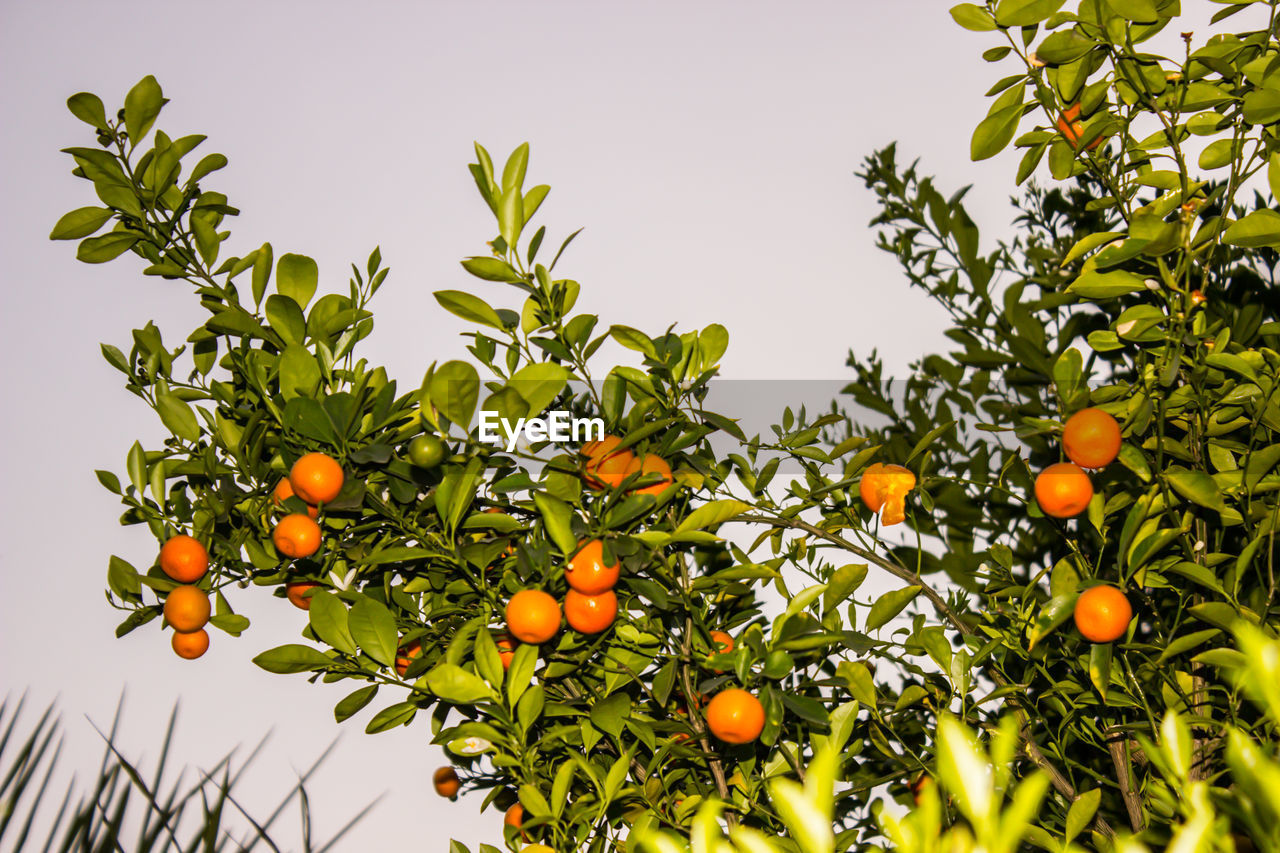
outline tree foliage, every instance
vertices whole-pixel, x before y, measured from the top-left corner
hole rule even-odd
[[[145,273],[189,284],[210,316],[175,349],[150,324],[104,354],[172,433],[162,447],[129,451],[126,480],[98,472],[127,506],[123,522],[146,524],[158,541],[185,531],[209,545],[217,627],[237,635],[249,626],[227,599],[238,588],[315,581],[304,642],[262,652],[259,666],[353,687],[334,709],[340,722],[374,704],[370,733],[423,720],[487,803],[521,802],[527,819],[504,840],[603,852],[635,831],[711,829],[722,818],[740,844],[771,837],[797,850],[883,846],[880,796],[912,802],[911,783],[940,775],[952,799],[925,799],[929,826],[976,826],[1010,792],[1015,816],[998,844],[1111,846],[1120,828],[1157,847],[1172,843],[1188,784],[1261,847],[1270,828],[1241,787],[1231,787],[1233,731],[1274,756],[1276,728],[1224,673],[1241,655],[1229,632],[1240,620],[1272,638],[1279,618],[1273,557],[1280,455],[1280,322],[1272,279],[1280,230],[1273,189],[1280,181],[1280,48],[1273,39],[1276,2],[1228,5],[1218,15],[1265,13],[1266,28],[1211,36],[1171,59],[1146,50],[1179,14],[1176,0],[1007,1],[952,9],[958,24],[1003,40],[985,58],[1017,66],[991,89],[992,107],[971,138],[976,159],[1021,147],[1016,235],[986,248],[959,192],[947,196],[891,147],[869,157],[859,175],[880,200],[879,243],[950,316],[952,351],[924,356],[904,382],[889,382],[877,357],[850,358],[852,415],[785,410],[769,434],[746,436],[731,415],[706,409],[708,389],[729,341],[724,327],[651,333],[574,311],[581,285],[557,270],[573,234],[552,254],[534,220],[549,188],[527,185],[527,145],[497,165],[479,144],[470,171],[497,227],[485,252],[462,261],[475,287],[435,293],[440,306],[472,324],[468,360],[432,364],[419,384],[405,388],[355,354],[374,326],[369,302],[388,277],[378,249],[352,274],[345,294],[323,289],[315,261],[267,245],[226,258],[228,197],[205,186],[227,159],[215,153],[182,170],[203,137],[151,132],[165,100],[154,78],[141,81],[111,121],[97,96],[81,93],[68,106],[97,132],[99,147],[66,149],[103,204],[64,216],[52,236],[80,240],[78,257],[97,263],[129,252],[146,260]],[[622,565],[617,622],[596,635],[563,628],[549,642],[501,651],[505,604],[523,588],[565,594],[564,564],[590,538]],[[601,419],[626,449],[666,459],[674,482],[640,472],[602,490],[575,445],[536,440],[509,447],[481,440],[480,412],[528,419],[553,409]],[[1033,498],[1036,475],[1061,457],[1062,422],[1085,406],[1111,413],[1124,430],[1118,461],[1092,474],[1093,498],[1077,519],[1048,517]],[[272,545],[272,489],[299,456],[330,453],[347,473],[341,495],[322,507],[323,548],[314,557],[288,561]],[[1116,643],[1088,643],[1069,623],[1078,595],[1101,582],[1122,589],[1137,614]],[[107,580],[128,632],[155,618],[172,581],[112,557]],[[861,498],[861,479],[876,463],[907,465],[915,479],[903,537],[883,528]],[[732,686],[759,696],[766,720],[759,740],[734,746],[709,735],[703,701]],[[984,749],[1003,774],[986,794],[956,787]],[[425,432],[446,442],[440,465],[413,465],[408,445]],[[632,364],[600,364],[599,347],[610,338],[635,354]],[[858,591],[871,571],[900,584],[874,600]],[[820,843],[804,802],[817,802],[833,834]],[[729,631],[735,647],[718,654],[711,631]],[[784,599],[776,615],[763,604],[765,588]]]

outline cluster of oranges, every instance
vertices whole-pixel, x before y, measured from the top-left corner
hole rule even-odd
[[[344,475],[340,464],[330,456],[315,451],[300,457],[293,465],[288,476],[279,482],[273,492],[273,502],[278,506],[294,495],[308,505],[306,513],[291,513],[282,518],[273,529],[272,540],[278,552],[293,559],[310,557],[319,550],[323,534],[317,522],[321,505],[331,502],[338,496],[344,483]]]
[[[1065,422],[1062,438],[1063,450],[1070,461],[1050,465],[1037,476],[1033,489],[1039,506],[1047,515],[1057,518],[1073,517],[1086,510],[1095,493],[1086,469],[1101,469],[1117,458],[1121,445],[1121,430],[1115,418],[1100,409],[1091,407],[1078,411]],[[1082,636],[1094,643],[1109,643],[1123,636],[1132,618],[1132,608],[1124,594],[1114,586],[1103,585],[1090,588],[1080,595],[1074,609],[1074,621]]]
[[[186,659],[198,659],[207,651],[210,641],[205,626],[211,617],[211,605],[208,593],[196,585],[206,573],[209,565],[208,551],[200,541],[186,534],[178,534],[165,541],[159,553],[159,567],[170,578],[180,583],[165,598],[163,609],[165,620],[175,631],[172,642],[175,653]],[[301,457],[273,490],[273,503],[278,506],[295,495],[307,504],[307,513],[289,513],[273,528],[272,539],[278,551],[289,558],[309,557],[319,550],[323,533],[315,520],[319,515],[319,506],[332,501],[341,490],[344,480],[342,468],[334,459],[322,453],[310,453]],[[305,595],[319,584],[307,581],[286,583],[286,597],[300,609],[309,609],[310,601]]]
[[[209,635],[204,628],[212,615],[209,594],[195,584],[207,573],[209,556],[204,544],[191,536],[180,534],[168,539],[160,549],[159,564],[165,575],[181,584],[169,592],[165,599],[163,610],[165,620],[174,630],[172,646],[176,654],[185,659],[197,659],[206,652],[210,643]]]

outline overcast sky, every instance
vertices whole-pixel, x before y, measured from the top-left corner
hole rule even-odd
[[[894,372],[942,341],[942,313],[907,288],[892,259],[876,251],[868,224],[875,200],[852,175],[868,152],[897,138],[901,159],[920,157],[945,193],[972,181],[970,207],[989,241],[1008,228],[1014,157],[968,163],[968,135],[987,110],[983,92],[1007,71],[979,59],[995,38],[961,31],[938,0],[886,2],[449,2],[1,2],[0,11],[0,238],[5,456],[0,536],[0,689],[41,706],[57,696],[68,724],[68,766],[90,768],[101,747],[85,716],[105,726],[122,691],[127,692],[123,745],[130,755],[148,753],[173,702],[183,704],[174,759],[199,767],[273,729],[272,741],[243,792],[251,802],[284,790],[331,739],[342,736],[336,755],[311,789],[319,838],[378,795],[386,797],[345,848],[446,851],[447,837],[500,844],[501,815],[479,812],[479,795],[449,805],[432,794],[429,775],[443,760],[424,718],[410,728],[364,736],[369,711],[339,727],[330,709],[352,686],[312,686],[301,676],[268,675],[249,662],[261,650],[296,639],[305,615],[266,594],[245,592],[231,601],[254,625],[240,640],[214,631],[210,653],[196,663],[176,659],[156,623],[115,641],[116,615],[102,599],[108,555],[118,554],[142,568],[154,560],[154,542],[145,529],[118,527],[119,505],[92,477],[95,467],[122,471],[129,444],[159,445],[161,424],[98,355],[99,341],[129,348],[130,330],[153,319],[174,343],[204,319],[186,284],[145,278],[132,254],[100,267],[77,263],[74,245],[45,239],[61,213],[98,201],[59,148],[93,144],[92,132],[64,109],[65,98],[82,89],[100,94],[112,113],[136,80],[154,73],[171,101],[157,125],[172,135],[207,133],[202,152],[223,152],[231,166],[205,182],[242,209],[225,253],[243,255],[263,242],[319,260],[322,289],[345,291],[347,271],[378,245],[393,272],[373,305],[378,326],[362,353],[404,383],[417,385],[428,363],[460,355],[463,323],[435,306],[432,290],[478,288],[456,262],[483,251],[495,228],[465,169],[478,139],[499,159],[523,140],[532,144],[528,181],[553,186],[540,215],[554,240],[586,226],[558,269],[583,283],[579,309],[653,332],[723,323],[732,335],[723,373],[733,378],[812,379],[844,377],[846,352],[879,349]]]

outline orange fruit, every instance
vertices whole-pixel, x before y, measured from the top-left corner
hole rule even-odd
[[[1037,476],[1034,487],[1035,496],[1041,508],[1047,515],[1057,518],[1065,518],[1074,517],[1085,510],[1093,495],[1093,488],[1089,477],[1079,466],[1072,462],[1052,464]]]
[[[504,670],[509,669],[512,660],[514,656],[517,643],[508,635],[502,634],[495,638],[496,644]]]
[[[565,596],[564,609],[566,620],[573,629],[585,634],[597,634],[608,628],[615,620],[618,607],[617,596],[611,589],[596,595],[587,595],[571,589]]]
[[[196,659],[202,656],[209,648],[210,642],[208,633],[202,629],[191,632],[174,632],[171,643],[173,650],[179,657],[190,660]]]
[[[734,644],[733,638],[728,633],[717,630],[710,632],[710,637],[713,650],[712,654],[726,654],[732,651]],[[718,674],[722,674],[725,670],[713,670]]]
[[[405,676],[413,660],[421,655],[422,647],[420,641],[415,641],[400,647],[397,651],[397,656],[395,662],[395,668],[397,672],[401,677]]]
[[[605,566],[601,540],[590,540],[581,545],[577,553],[569,560],[565,574],[566,580],[571,588],[586,595],[596,595],[612,589],[618,581],[620,568],[617,562]]]
[[[458,794],[461,784],[456,772],[453,767],[446,766],[437,768],[433,775],[433,785],[436,792],[440,796],[452,799]]]
[[[585,475],[588,485],[596,489],[616,488],[625,479],[628,469],[635,457],[629,449],[616,449],[621,442],[618,436],[606,436],[602,439],[589,442],[582,447],[581,453],[588,458],[584,465]]]
[[[1068,106],[1056,121],[1056,127],[1061,134],[1073,147],[1077,147],[1084,132],[1084,123],[1080,119],[1081,110],[1079,104],[1075,103]],[[1097,148],[1102,141],[1102,137],[1098,137],[1089,143],[1086,148],[1091,151]]]
[[[1132,608],[1126,596],[1116,587],[1108,585],[1090,587],[1078,597],[1074,610],[1074,622],[1082,636],[1094,643],[1111,643],[1124,635],[1133,616]]]
[[[341,466],[331,457],[323,453],[313,452],[300,457],[291,468],[289,478],[292,488],[297,495],[308,504],[321,504],[330,502],[337,497],[344,483],[344,475]]]
[[[319,550],[322,538],[322,531],[317,522],[302,513],[292,513],[281,519],[273,530],[272,537],[274,545],[279,552],[290,558],[303,558],[312,556]]]
[[[925,792],[933,783],[931,778],[927,772],[922,772],[913,780],[909,784],[908,788],[912,795],[916,805],[919,805]]]
[[[277,507],[283,505],[284,501],[296,495],[289,480],[286,476],[278,482],[273,490],[273,505]],[[318,518],[319,512],[317,507],[307,504],[307,513],[313,519]]]
[[[560,606],[551,595],[541,590],[533,589],[526,589],[518,592],[510,599],[505,609],[505,614],[508,632],[515,638],[524,643],[540,644],[550,639],[560,629],[561,615]]]
[[[874,463],[866,469],[860,481],[859,491],[864,504],[874,513],[879,513],[882,525],[890,525],[902,522],[905,518],[905,497],[916,486],[916,476],[906,467],[894,464]]]
[[[556,853],[552,848],[542,844],[534,844],[523,847],[521,853]]]
[[[522,826],[524,810],[520,803],[515,803],[506,810],[503,822],[505,826],[509,826],[518,830]]]
[[[195,586],[185,585],[176,587],[167,594],[163,608],[164,618],[174,630],[183,633],[190,633],[200,630],[208,623],[211,613],[211,607],[208,593]]]
[[[310,606],[310,596],[306,595],[310,590],[317,588],[319,584],[307,581],[301,581],[297,582],[291,582],[286,584],[286,597],[295,607],[305,610],[309,610]]]
[[[731,744],[747,744],[758,738],[764,728],[765,714],[762,704],[752,693],[740,688],[730,688],[720,692],[712,699],[705,712],[705,717],[711,733],[721,741]]]
[[[633,458],[625,470],[625,476],[640,474],[642,478],[646,478],[650,475],[657,474],[663,478],[653,484],[632,489],[634,494],[648,494],[658,496],[674,483],[671,470],[667,462],[656,454],[645,454],[642,456]]]
[[[183,533],[169,538],[160,549],[159,564],[162,570],[169,578],[182,583],[195,583],[206,573],[209,563],[209,556],[205,546],[198,540]]]
[[[1068,458],[1080,467],[1096,469],[1104,467],[1117,457],[1121,444],[1121,429],[1115,418],[1101,409],[1090,407],[1076,412],[1065,423],[1062,438],[1063,448]]]

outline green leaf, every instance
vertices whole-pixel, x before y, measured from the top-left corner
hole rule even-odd
[[[1280,214],[1270,209],[1261,209],[1248,214],[1228,227],[1223,236],[1224,241],[1229,244],[1246,248],[1259,248],[1280,246]]]
[[[538,491],[533,494],[535,505],[543,519],[544,527],[554,543],[566,557],[571,556],[577,549],[577,540],[572,531],[571,523],[573,512],[569,504],[544,492]]]
[[[917,584],[900,589],[891,591],[880,596],[872,606],[865,620],[864,631],[871,632],[886,624],[901,612],[921,592],[922,587]]]
[[[141,585],[139,574],[134,566],[121,558],[113,555],[109,558],[108,577],[108,584],[112,591],[122,597],[135,597],[141,594]]]
[[[626,693],[615,693],[595,703],[591,708],[590,717],[592,724],[602,731],[615,737],[620,736],[623,726],[623,721],[630,712],[631,706],[631,699]]]
[[[80,92],[67,99],[67,106],[70,112],[77,118],[98,130],[105,132],[109,130],[103,103],[99,97],[91,93],[85,92]]]
[[[1098,809],[1102,792],[1100,788],[1095,788],[1079,795],[1071,805],[1066,818],[1065,837],[1066,841],[1074,840],[1088,825],[1092,820]],[[1110,0],[1113,4],[1115,0]]]
[[[112,260],[131,248],[138,242],[139,236],[133,233],[121,231],[116,231],[96,237],[91,237],[82,241],[77,248],[77,259],[83,262],[93,264],[102,263]]]
[[[1116,13],[1130,21],[1141,23],[1156,23],[1160,18],[1154,0],[1107,0],[1107,5]]]
[[[1198,505],[1220,511],[1225,509],[1225,504],[1221,493],[1213,477],[1206,473],[1187,469],[1180,466],[1172,466],[1164,472],[1165,479],[1178,494]]]
[[[366,733],[371,734],[382,732],[411,722],[417,711],[417,706],[412,702],[404,701],[385,708],[377,713],[366,726]]]
[[[114,212],[107,208],[91,206],[76,209],[62,216],[55,225],[50,235],[50,239],[59,240],[80,239],[95,233],[112,218]]]
[[[298,673],[325,669],[331,662],[327,656],[315,648],[299,644],[287,644],[263,652],[253,658],[253,662],[266,671],[279,674]]]
[[[165,103],[161,88],[154,76],[148,75],[136,84],[126,95],[124,105],[126,131],[132,144],[137,146],[151,128]]]
[[[398,637],[395,619],[390,610],[380,602],[367,596],[361,596],[352,606],[348,616],[348,626],[352,637],[357,644],[370,658],[386,666],[391,666],[396,659]]]
[[[270,327],[277,332],[286,344],[303,344],[306,337],[306,321],[301,308],[292,298],[279,294],[273,294],[266,299],[265,314]]]
[[[335,720],[340,723],[345,721],[368,705],[371,700],[376,696],[379,687],[376,683],[356,690],[351,693],[338,702],[334,709]]]
[[[322,589],[314,589],[310,595],[309,622],[312,630],[320,641],[348,655],[357,655],[358,648],[349,628],[348,610],[344,603],[336,596]]]
[[[446,663],[439,664],[426,674],[428,688],[436,695],[448,702],[459,705],[469,705],[482,700],[494,698],[492,690],[478,675],[454,664]]]
[[[511,266],[498,258],[488,257],[474,257],[463,260],[460,264],[472,275],[485,280],[500,282],[518,282],[523,281],[523,277]]]
[[[970,154],[973,161],[980,161],[992,157],[1004,150],[1014,138],[1023,112],[1023,105],[1019,104],[998,111],[984,118],[976,128],[972,137]]]
[[[996,21],[1001,27],[1030,26],[1038,24],[1059,10],[1066,0],[1001,0],[996,7],[995,16]]]
[[[276,288],[279,293],[290,298],[302,308],[306,307],[316,291],[318,284],[318,265],[312,258],[298,254],[286,253],[279,258],[276,268]]]
[[[1050,65],[1060,65],[1069,63],[1081,58],[1096,46],[1096,42],[1074,29],[1057,31],[1048,36],[1035,50],[1037,58]]]
[[[1091,648],[1089,664],[1089,674],[1091,682],[1098,691],[1105,704],[1110,680],[1113,643],[1107,643],[1094,643]]]
[[[1106,299],[1140,291],[1146,287],[1144,278],[1132,272],[1121,270],[1102,272],[1092,270],[1080,275],[1066,290],[1086,299]]]
[[[1169,659],[1186,653],[1219,635],[1221,631],[1216,628],[1208,629],[1180,636],[1168,643],[1161,653],[1156,662],[1157,666]]]
[[[507,383],[507,387],[514,389],[528,405],[527,417],[535,417],[541,414],[556,398],[564,388],[569,378],[569,371],[561,365],[549,362],[542,362],[528,365],[516,372]]]
[[[314,395],[322,379],[320,367],[314,355],[304,347],[298,344],[288,344],[280,356],[279,381],[281,395],[287,400],[297,396],[308,397]]]
[[[657,360],[658,356],[653,342],[649,337],[639,330],[624,325],[612,325],[609,330],[610,336],[621,345],[629,349],[640,352],[652,359]]]
[[[156,410],[167,429],[176,436],[191,442],[197,441],[201,435],[199,423],[189,404],[172,394],[165,383],[159,381],[156,386]]]
[[[1043,606],[1039,616],[1029,630],[1028,641],[1028,650],[1033,649],[1039,642],[1058,628],[1072,615],[1078,594],[1073,588],[1070,592],[1056,596]]]
[[[774,806],[801,850],[807,853],[832,853],[835,849],[835,838],[831,814],[808,796],[800,785],[790,779],[780,778],[769,782],[770,796]]]
[[[478,297],[466,292],[453,290],[442,290],[433,294],[438,303],[449,312],[464,319],[500,330],[504,329],[502,322],[495,310],[483,300]]]
[[[992,31],[996,29],[995,19],[986,9],[972,3],[961,3],[951,8],[950,13],[955,22],[967,30],[978,32]]]
[[[436,369],[428,385],[428,397],[432,405],[451,422],[466,431],[469,427],[477,405],[480,386],[479,375],[475,367],[465,361],[447,361]]]
[[[951,430],[958,421],[953,420],[936,426],[918,440],[902,464],[907,465],[917,456],[932,445],[937,438]]]
[[[507,246],[515,247],[521,233],[524,220],[523,205],[523,197],[519,187],[511,186],[502,192],[498,205],[497,215],[500,233]]]
[[[990,764],[980,752],[973,736],[964,726],[947,714],[938,720],[937,771],[943,784],[952,795],[957,805],[972,824],[981,825],[990,818],[993,796],[993,776]]]
[[[737,500],[722,500],[710,502],[701,506],[680,522],[676,530],[677,534],[695,530],[699,530],[723,523],[740,515],[751,509],[751,505]]]

